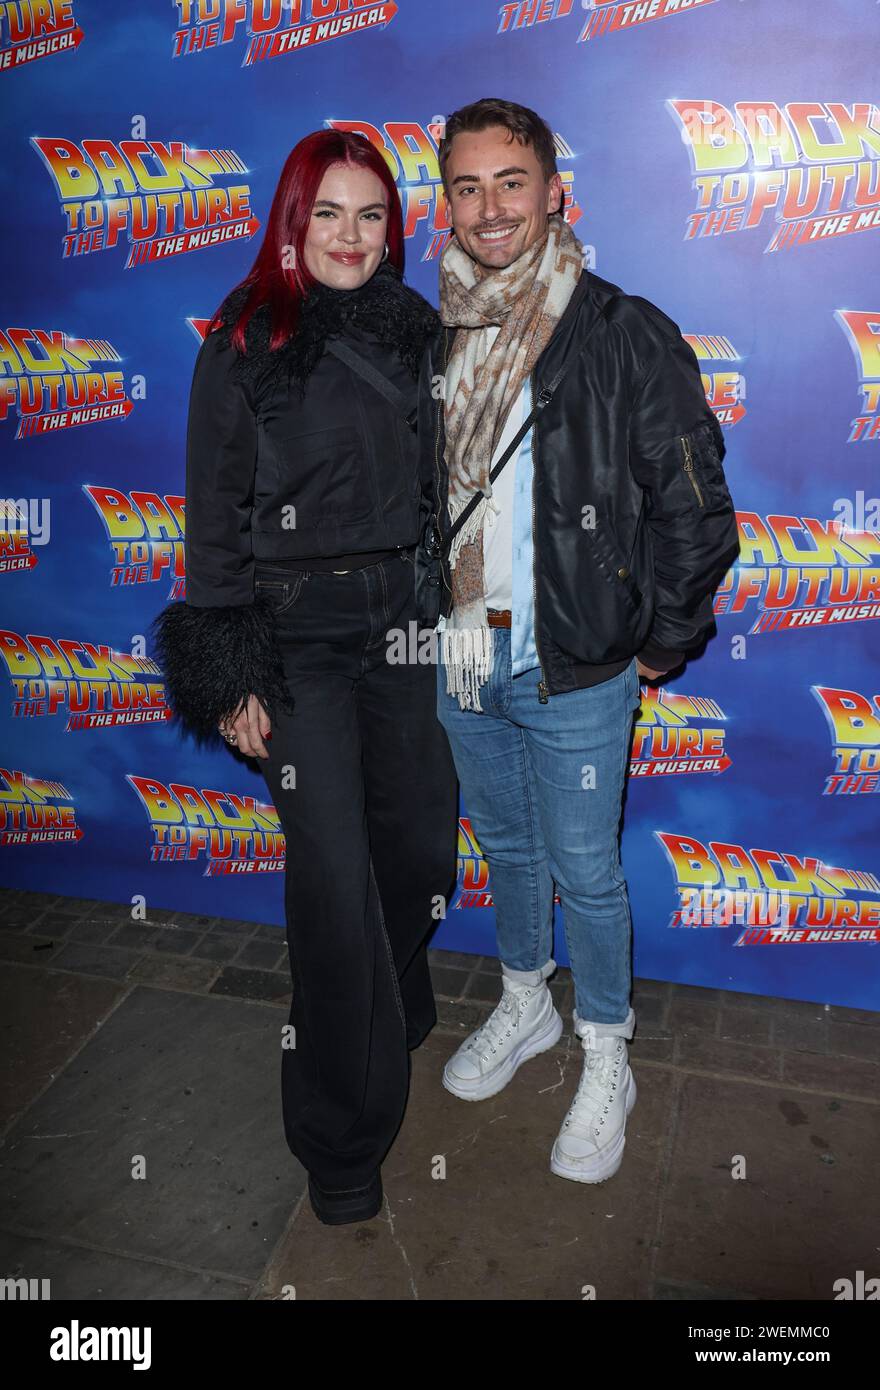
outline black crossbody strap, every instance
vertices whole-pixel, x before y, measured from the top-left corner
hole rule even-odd
[[[326,350],[344,362],[372,386],[393,406],[397,409],[411,429],[415,429],[417,418],[417,404],[413,403],[391,382],[364,357],[346,344],[336,339],[328,339],[325,345]]]
[[[489,475],[489,482],[494,483],[501,471],[517,451],[538,415],[551,398],[557,382],[555,379],[551,385],[541,389],[534,405],[526,418],[502,455],[491,469]],[[479,503],[483,495],[481,491],[475,494],[447,533],[444,546],[448,545]],[[558,373],[556,377],[561,377],[562,373]]]
[[[553,397],[569,365],[567,359],[548,384],[540,389],[532,409],[508,447],[489,473],[489,481],[493,483],[511,457],[516,453],[538,415]],[[478,505],[483,495],[480,490],[470,500],[443,538],[441,551],[445,553],[454,537]],[[557,331],[564,326],[569,319],[573,318],[586,291],[588,277],[582,276],[557,326]],[[605,317],[617,296],[613,296],[591,326],[581,346],[575,355],[580,356],[587,341],[600,319]]]

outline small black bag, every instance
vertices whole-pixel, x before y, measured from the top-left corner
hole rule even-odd
[[[427,514],[414,555],[415,583],[415,597],[420,626],[426,628],[435,628],[440,617],[441,601],[441,590],[443,581],[441,557],[443,550],[436,522],[436,513],[431,509]]]

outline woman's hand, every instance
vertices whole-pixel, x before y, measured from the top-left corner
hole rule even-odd
[[[229,734],[234,735],[234,746],[247,756],[253,756],[267,758],[269,754],[262,739],[271,736],[271,724],[268,714],[256,696],[250,694],[246,706],[233,721],[223,720],[218,727],[225,738]]]

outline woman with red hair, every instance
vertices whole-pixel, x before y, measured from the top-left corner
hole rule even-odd
[[[282,1100],[286,1142],[308,1171],[310,1197],[319,1220],[335,1224],[374,1217],[383,1202],[380,1166],[402,1121],[409,1085],[409,1054],[437,1021],[425,950],[428,935],[456,879],[457,784],[445,733],[436,718],[435,668],[412,651],[417,627],[414,558],[424,499],[414,429],[417,375],[424,348],[437,331],[437,313],[403,282],[403,227],[398,193],[382,153],[362,136],[328,130],[309,134],[292,149],[279,179],[261,248],[249,276],[227,296],[212,320],[196,361],[189,404],[186,476],[186,601],[168,605],[154,622],[171,712],[198,743],[224,738],[260,766],[286,837],[285,917],[293,990],[289,1030],[282,1051]]]

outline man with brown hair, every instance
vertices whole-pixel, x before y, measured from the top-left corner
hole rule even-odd
[[[447,731],[468,813],[490,869],[503,983],[501,1003],[446,1063],[444,1085],[462,1099],[478,1100],[500,1092],[524,1061],[556,1043],[563,1028],[546,983],[552,972],[554,884],[558,887],[575,990],[574,1028],[585,1054],[576,1093],[551,1151],[552,1172],[588,1184],[609,1178],[622,1163],[626,1117],[637,1095],[626,1051],[635,1026],[631,995],[631,918],[617,841],[639,678],[658,680],[700,645],[712,625],[712,596],[739,551],[734,509],[722,467],[725,448],[719,425],[705,398],[696,356],[662,310],[585,269],[582,246],[561,214],[562,194],[551,130],[533,110],[501,99],[483,99],[454,112],[447,123],[439,161],[453,229],[440,264],[441,337],[423,365],[420,416],[425,495],[434,515],[433,536],[418,555],[420,620],[441,632],[437,714]],[[510,458],[493,483],[488,473],[506,452]]]

